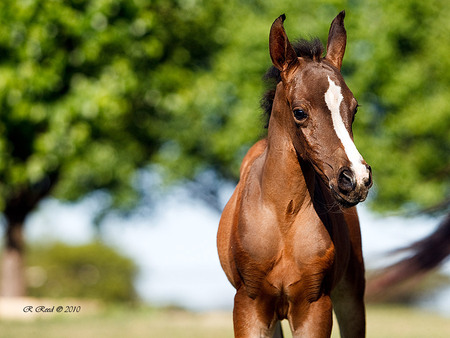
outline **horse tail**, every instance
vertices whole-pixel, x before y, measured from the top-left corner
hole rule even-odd
[[[274,333],[273,338],[284,338],[283,332],[282,330],[281,321],[278,321],[275,326],[275,330]]]
[[[369,297],[375,296],[388,288],[396,285],[404,281],[417,276],[423,275],[441,264],[450,254],[450,213],[443,220],[436,230],[432,234],[425,238],[414,243],[408,247],[403,249],[397,250],[399,252],[409,250],[413,251],[412,255],[384,269],[380,275],[369,281],[367,293]]]

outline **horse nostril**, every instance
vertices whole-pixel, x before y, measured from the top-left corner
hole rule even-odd
[[[338,186],[339,190],[343,193],[348,193],[356,189],[356,181],[353,173],[351,170],[347,168],[343,168],[340,173],[338,177]]]
[[[366,187],[370,187],[372,184],[372,171],[370,166],[368,165],[366,165],[367,168],[369,172],[368,178],[364,180],[364,184]]]

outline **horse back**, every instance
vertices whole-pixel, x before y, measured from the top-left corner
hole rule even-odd
[[[240,181],[245,180],[246,175],[247,175],[252,164],[265,150],[267,147],[267,139],[262,139],[253,145],[249,150],[243,160],[241,165],[240,172]]]

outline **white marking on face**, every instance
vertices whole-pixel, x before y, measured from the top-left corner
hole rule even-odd
[[[346,154],[351,164],[351,168],[355,174],[356,178],[356,182],[358,185],[363,184],[364,180],[369,177],[369,171],[363,163],[363,159],[358,151],[345,126],[340,113],[340,106],[343,99],[341,92],[341,87],[336,85],[328,76],[329,87],[325,95],[325,101],[331,113],[333,125],[337,135],[343,145]]]

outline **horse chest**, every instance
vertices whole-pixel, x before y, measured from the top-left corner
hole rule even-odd
[[[255,263],[269,265],[273,264],[279,254],[281,248],[282,238],[277,226],[277,222],[276,215],[273,214],[270,209],[262,207],[258,208],[249,208],[243,213],[238,226],[238,234],[242,249],[245,252],[248,259]]]
[[[262,206],[250,206],[244,209],[239,220],[238,229],[238,234],[243,248],[255,261],[261,261],[277,259],[282,253],[287,254],[294,259],[300,264],[307,264],[315,258],[323,256],[328,249],[333,245],[329,234],[325,226],[314,212],[306,209],[301,211],[297,216],[290,219],[280,215],[270,208]]]
[[[320,286],[324,273],[333,264],[334,256],[334,247],[326,228],[314,214],[307,210],[289,222],[282,218],[269,208],[260,207],[245,211],[241,217],[238,228],[240,249],[237,253],[237,266],[246,285],[256,293],[265,283],[275,293],[286,293],[305,283]],[[309,290],[316,289],[313,285]]]

